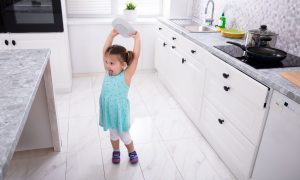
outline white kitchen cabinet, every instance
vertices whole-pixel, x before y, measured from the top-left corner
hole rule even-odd
[[[174,87],[177,91],[177,96],[180,103],[185,112],[186,112],[194,123],[197,124],[200,117],[204,85],[205,77],[205,68],[203,64],[197,62],[197,60],[190,56],[184,53],[176,63],[177,66],[175,68],[177,77],[173,80],[177,82],[175,87]]]
[[[180,37],[180,35],[170,30],[166,27],[160,24],[158,28],[158,33],[159,37],[156,42],[156,54],[155,58],[156,66],[158,73],[159,77],[163,80],[169,90],[174,96],[177,101],[193,122],[197,123],[197,121],[200,117],[203,90],[204,86],[205,70],[205,66],[189,54],[191,53],[183,50],[179,39],[185,37]]]
[[[54,87],[57,92],[70,92],[72,84],[72,71],[68,51],[69,53],[67,42],[65,38],[63,33],[41,33],[37,34],[29,33],[23,34],[25,33],[6,33],[0,35],[1,45],[1,49],[34,49],[47,48],[51,49],[50,62],[51,68]],[[8,41],[7,46],[5,41]]]
[[[166,51],[170,55],[163,55],[167,57],[165,61],[168,65],[163,65],[159,63],[162,57],[162,55],[156,55],[156,67],[158,71],[158,75],[170,80],[163,82],[171,92],[184,110],[218,154],[235,175],[239,179],[250,179],[253,171],[254,164],[265,122],[270,91],[268,87],[253,79],[210,53],[181,35],[160,23],[157,28],[158,36],[160,40],[166,42],[169,46]],[[156,52],[161,53],[162,49],[157,47]],[[172,46],[177,47],[172,50]]]
[[[217,75],[209,70],[207,74],[205,93],[205,97],[220,110],[224,114],[229,117],[232,123],[254,144],[258,144],[260,139],[260,133],[262,130],[266,112],[266,109],[264,105],[266,103],[268,92],[268,88],[252,79],[248,82],[245,80],[243,80],[243,75],[242,73],[238,75],[236,74],[228,73],[229,76],[228,79],[223,78],[219,72],[220,78],[217,77]],[[247,92],[249,92],[244,94],[245,90],[244,87],[248,87],[246,86],[251,86]],[[236,83],[234,80],[240,81],[240,83]],[[251,88],[254,91],[250,91]],[[252,103],[253,101],[258,103]]]
[[[157,68],[159,75],[163,77],[165,81],[170,80],[167,76],[170,76],[170,73],[168,73],[170,70],[168,66],[171,64],[169,64],[171,53],[169,48],[170,46],[169,42],[166,41],[160,38],[159,37],[156,41],[155,52],[155,67]]]
[[[252,164],[255,153],[255,147],[231,122],[228,117],[222,114],[220,110],[215,108],[205,97],[202,110],[202,117],[200,123],[200,129],[202,133],[205,137],[209,143],[221,158],[238,178],[239,179],[247,179],[250,177]]]
[[[0,49],[11,49],[12,47],[11,42],[12,44],[10,37],[6,34],[0,34]]]
[[[207,69],[207,75],[205,81],[204,98],[207,103],[203,107],[198,127],[208,141],[231,170],[237,177],[239,179],[250,179],[251,177],[254,164],[266,116],[267,109],[265,104],[268,100],[269,88],[247,76],[243,73],[231,67],[221,60],[211,55],[210,62],[211,62]],[[212,118],[209,114],[216,114],[218,112],[220,117],[216,117]],[[214,123],[209,122],[209,118],[213,119]]]
[[[267,119],[261,142],[253,172],[253,179],[258,180],[265,180],[269,179],[276,180],[300,180],[300,158],[299,154],[300,150],[300,104],[296,103],[285,96],[276,91],[274,91],[271,101],[270,108]]]

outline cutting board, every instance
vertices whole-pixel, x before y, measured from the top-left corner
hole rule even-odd
[[[282,76],[288,80],[292,83],[299,87],[300,89],[300,72],[282,72],[280,73],[281,75]]]

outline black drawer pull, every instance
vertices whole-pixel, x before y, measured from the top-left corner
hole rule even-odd
[[[225,91],[229,91],[230,87],[226,86],[223,87]]]
[[[176,37],[172,37],[172,40],[176,40]]]
[[[173,46],[172,45],[172,49],[175,49],[177,47]]]
[[[284,102],[284,106],[288,107],[288,103],[286,102]]]
[[[224,120],[222,119],[218,119],[218,122],[221,124],[225,123],[224,122]]]
[[[14,46],[16,45],[16,41],[14,40],[12,40],[13,47]]]
[[[195,54],[193,53],[197,52],[195,50],[191,50],[191,53]]]
[[[9,46],[7,45],[9,45],[9,41],[7,40],[5,40],[5,45]]]
[[[229,74],[225,73],[222,74],[225,79],[227,79],[229,76]]]
[[[159,26],[159,30],[162,30],[161,26],[160,28]]]
[[[163,46],[165,47],[167,45],[164,41]]]
[[[186,63],[186,59],[182,58],[182,63],[183,65],[185,61]]]

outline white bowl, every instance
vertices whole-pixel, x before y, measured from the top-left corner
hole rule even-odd
[[[112,25],[116,30],[118,33],[124,37],[130,37],[130,35],[134,34],[136,31],[131,24],[130,24],[125,20],[119,17],[117,18],[112,21]]]

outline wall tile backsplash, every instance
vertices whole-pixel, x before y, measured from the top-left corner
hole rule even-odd
[[[276,45],[276,49],[277,48],[284,50],[290,53],[295,55],[300,56],[300,0],[214,0],[215,5],[214,20],[214,24],[218,24],[218,20],[224,10],[227,21],[227,28],[237,28],[242,30],[246,32],[250,29],[257,29],[263,24],[267,25],[269,30],[273,31],[279,34]],[[208,0],[193,0],[193,8],[192,12],[194,17],[204,20],[206,16],[209,17],[212,9],[211,4],[209,6],[207,15],[204,14],[206,4]]]

